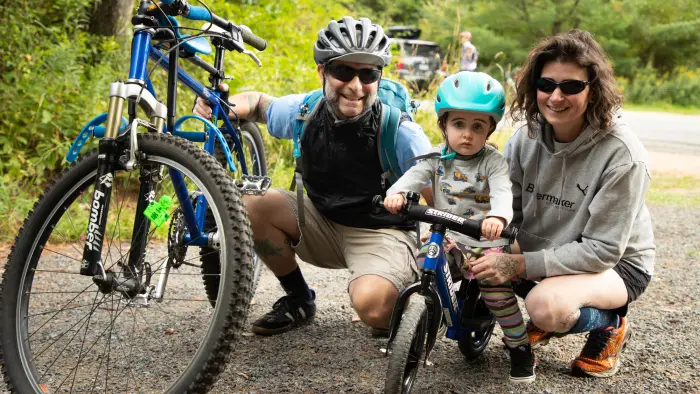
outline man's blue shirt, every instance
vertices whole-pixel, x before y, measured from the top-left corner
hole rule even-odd
[[[277,98],[273,101],[268,109],[267,116],[268,120],[267,125],[268,130],[271,135],[279,139],[292,139],[293,135],[294,126],[300,106],[306,94],[295,94]],[[431,149],[431,144],[420,125],[411,121],[405,121],[400,124],[397,136],[396,152],[400,167],[404,173],[417,162],[413,161],[406,164],[406,161],[420,155],[428,154]]]

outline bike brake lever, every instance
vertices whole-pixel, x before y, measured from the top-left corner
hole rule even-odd
[[[261,67],[262,65],[262,64],[258,57],[252,52],[246,49],[245,49],[241,52],[249,56],[254,60],[258,67]]]

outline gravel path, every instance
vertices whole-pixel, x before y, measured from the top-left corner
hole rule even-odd
[[[700,341],[698,330],[700,324],[700,261],[700,209],[675,209],[652,206],[657,246],[656,274],[647,292],[629,308],[634,335],[623,355],[620,373],[609,379],[582,379],[569,376],[569,364],[578,354],[585,341],[585,335],[574,335],[554,340],[537,352],[539,363],[536,383],[524,386],[514,385],[507,382],[509,363],[500,341],[501,332],[498,328],[483,358],[474,362],[465,363],[455,341],[439,339],[430,359],[435,365],[420,369],[413,393],[560,393],[583,392],[610,393],[639,393],[700,392],[700,361],[697,357]],[[386,340],[371,338],[368,328],[359,323],[352,323],[352,311],[345,291],[348,276],[345,271],[321,270],[304,263],[302,267],[305,277],[318,294],[318,313],[314,322],[307,327],[275,337],[245,336],[236,348],[235,356],[215,387],[215,392],[286,393],[329,393],[333,392],[382,393],[387,362],[380,349],[386,345]],[[263,314],[283,292],[270,272],[264,272],[250,312],[250,321]]]
[[[579,352],[586,338],[581,334],[555,340],[537,352],[539,363],[536,383],[520,387],[507,382],[509,364],[499,339],[501,334],[498,328],[482,359],[472,362],[465,362],[454,341],[443,339],[438,341],[430,359],[433,365],[419,371],[414,393],[568,393],[572,392],[629,393],[700,392],[700,363],[698,359],[700,316],[700,252],[700,209],[675,209],[652,205],[657,245],[657,272],[649,289],[629,310],[634,331],[632,339],[622,357],[623,364],[618,375],[607,379],[581,379],[568,376],[568,365]],[[348,273],[341,270],[322,270],[303,263],[301,270],[318,295],[318,312],[316,318],[309,326],[276,337],[257,337],[246,332],[235,348],[235,354],[212,391],[222,393],[382,393],[387,361],[380,349],[386,346],[386,339],[372,339],[368,328],[352,321],[353,312],[346,291]],[[265,269],[251,308],[250,321],[265,313],[282,292],[273,275]],[[7,247],[0,246],[0,261],[5,261]]]

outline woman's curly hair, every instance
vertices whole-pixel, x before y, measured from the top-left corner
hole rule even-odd
[[[614,114],[622,105],[623,97],[616,85],[613,70],[603,49],[590,33],[583,30],[576,29],[547,38],[542,41],[532,50],[519,74],[516,86],[516,98],[511,105],[511,117],[517,122],[524,119],[527,123],[529,136],[535,139],[538,129],[537,124],[545,121],[538,110],[536,81],[540,78],[544,66],[553,61],[574,63],[587,70],[590,92],[590,101],[585,113],[586,122],[601,132],[608,130],[612,126]]]

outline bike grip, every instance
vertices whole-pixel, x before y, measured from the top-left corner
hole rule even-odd
[[[252,32],[251,29],[244,25],[239,25],[241,32],[242,37],[244,42],[256,49],[263,52],[266,48],[267,44],[266,40],[259,37]]]
[[[197,20],[211,22],[212,20],[212,13],[204,7],[194,6],[190,6],[188,14],[186,17],[191,20]]]

